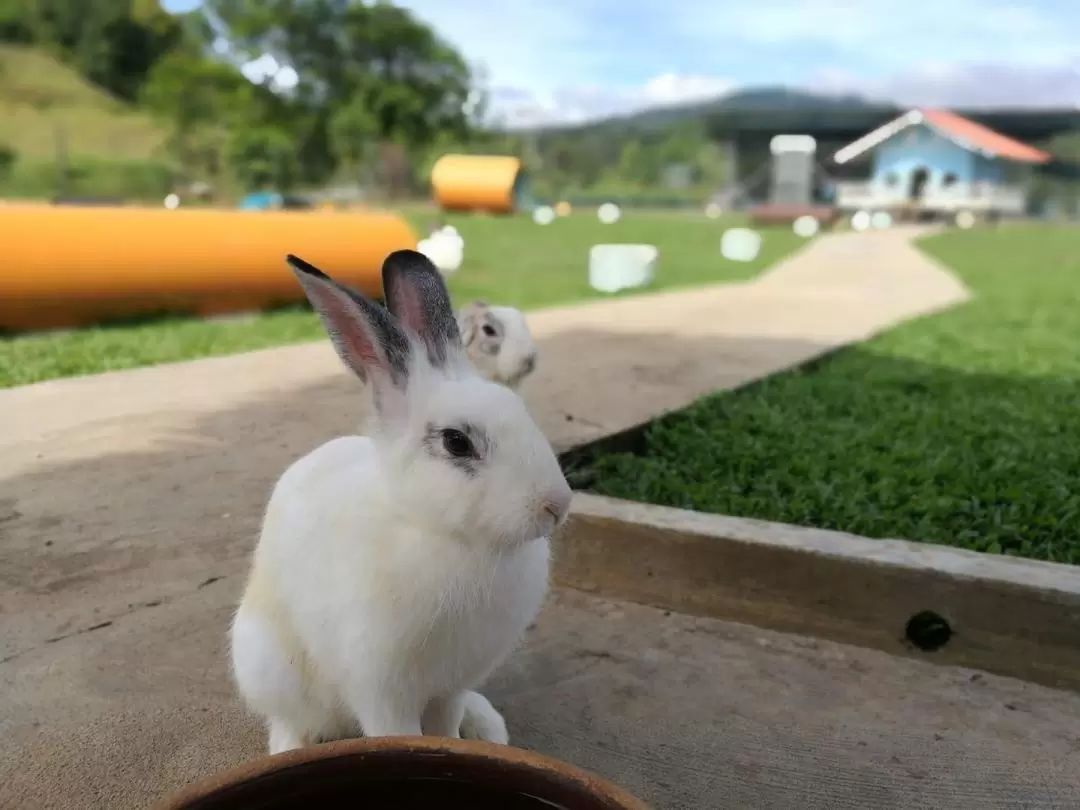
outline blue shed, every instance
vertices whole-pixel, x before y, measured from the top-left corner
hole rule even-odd
[[[1026,200],[1026,182],[1031,165],[1050,162],[1050,155],[948,111],[915,109],[882,126],[836,152],[833,159],[840,165],[868,156],[871,160],[868,182],[837,184],[837,204],[843,208],[885,208],[900,204],[941,211],[953,211],[961,209],[1021,212]]]

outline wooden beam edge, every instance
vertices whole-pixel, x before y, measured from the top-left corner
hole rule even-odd
[[[943,663],[967,666],[1080,692],[1080,567],[987,554],[896,539],[873,539],[844,533],[664,507],[576,492],[568,527],[555,544],[554,582],[558,585],[698,615],[706,615],[787,632],[800,633]],[[928,610],[947,620],[949,640],[933,652],[916,647],[907,629],[911,618]]]

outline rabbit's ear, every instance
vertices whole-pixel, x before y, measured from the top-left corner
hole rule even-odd
[[[450,350],[461,345],[459,327],[452,308],[449,294],[442,276],[426,256],[414,250],[398,250],[389,255],[383,264],[383,285],[387,307],[403,325],[413,332],[423,341],[431,364],[436,367],[445,366]]]
[[[338,283],[307,262],[293,255],[288,255],[287,260],[323,324],[339,357],[363,381],[371,379],[377,390],[389,384],[400,389],[407,383],[410,345],[407,337],[386,309]]]

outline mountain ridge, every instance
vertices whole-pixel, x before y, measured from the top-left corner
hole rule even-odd
[[[674,124],[701,119],[720,112],[756,110],[773,110],[830,109],[841,110],[870,109],[895,106],[888,103],[871,101],[855,94],[836,95],[797,90],[780,86],[747,87],[709,100],[660,106],[581,123],[552,125],[515,129],[514,132],[546,134],[579,132],[592,129],[621,128],[645,130],[663,128]]]

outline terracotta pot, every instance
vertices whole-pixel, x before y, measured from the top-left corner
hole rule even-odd
[[[382,810],[458,808],[476,810],[649,810],[645,805],[621,789],[589,773],[553,759],[507,746],[434,737],[386,737],[335,742],[259,759],[195,785],[158,806],[157,810],[330,810]]]

